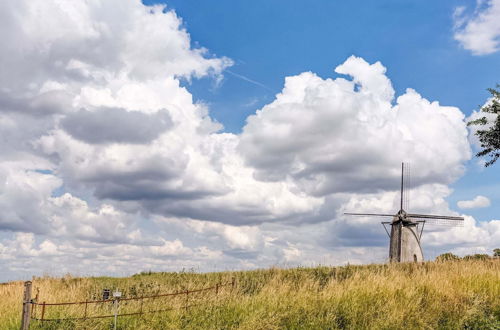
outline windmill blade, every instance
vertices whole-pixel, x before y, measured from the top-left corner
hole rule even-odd
[[[403,207],[404,191],[404,163],[402,163],[401,166],[401,183],[400,200],[400,208],[402,211]]]
[[[344,213],[344,215],[362,216],[373,216],[390,217],[394,217],[394,214],[379,214],[361,213]]]
[[[424,219],[425,223],[432,225],[442,226],[457,227],[463,227],[464,223],[464,217],[447,216],[433,215],[411,214],[406,215],[410,218],[420,219]]]
[[[459,220],[441,219],[430,218],[425,220],[421,220],[422,222],[426,224],[438,226],[455,227],[462,227],[464,226],[464,222]]]
[[[407,214],[408,217],[412,218],[431,219],[454,220],[452,221],[464,221],[464,218],[462,217],[450,216],[432,215],[416,214]]]
[[[403,204],[404,210],[408,210],[410,209],[410,205],[411,179],[411,163],[407,162],[406,164],[405,162],[405,178],[404,195],[405,199]]]

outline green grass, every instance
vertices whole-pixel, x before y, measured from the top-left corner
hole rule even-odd
[[[198,274],[194,273],[163,273],[141,274],[126,278],[99,277],[95,278],[38,278],[33,281],[33,287],[39,289],[39,301],[53,302],[74,301],[99,298],[103,288],[120,289],[125,297],[129,297],[207,287],[219,282],[230,282],[233,277],[237,280],[233,291],[230,286],[220,290],[217,296],[212,292],[190,296],[190,303],[200,303],[195,307],[139,316],[119,317],[118,329],[363,329],[500,329],[500,259],[486,260],[460,260],[456,261],[356,266],[280,269],[276,268],[263,270]],[[21,309],[22,282],[0,286],[0,319],[1,329],[19,329]],[[32,329],[112,329],[112,319],[99,320],[32,323]],[[184,306],[184,297],[175,298],[162,298],[143,306],[150,309]],[[47,308],[46,317],[81,315],[83,311],[81,306],[77,308]],[[139,309],[137,304],[122,304],[121,312]],[[89,307],[89,313],[110,313],[109,305],[107,311]]]

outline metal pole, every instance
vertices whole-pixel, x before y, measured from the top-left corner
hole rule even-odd
[[[390,235],[386,227],[386,224],[390,224],[390,222],[381,222],[381,223],[383,226],[389,238],[390,238]]]
[[[425,224],[425,221],[423,221],[422,225],[421,234],[420,232],[419,242],[420,242],[423,232]]]
[[[30,312],[31,302],[32,282],[27,280],[24,284],[23,306],[22,315],[21,326],[21,330],[27,330],[29,329],[30,321]]]
[[[44,319],[45,309],[46,305],[45,304],[47,303],[43,302],[42,305],[42,310],[41,321],[45,320]]]
[[[117,322],[118,306],[118,301],[116,297],[113,302],[114,306],[114,330],[118,329],[117,328]]]
[[[31,309],[31,317],[30,317],[31,319],[35,317],[36,317],[36,305],[33,305]],[[36,303],[36,300],[35,301]]]

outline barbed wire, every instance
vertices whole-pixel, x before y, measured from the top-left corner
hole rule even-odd
[[[107,318],[111,318],[115,317],[115,314],[109,315],[87,315],[87,308],[89,304],[98,304],[117,303],[125,301],[141,301],[140,310],[136,312],[128,313],[116,314],[116,316],[128,316],[148,314],[162,312],[185,309],[186,310],[192,307],[199,306],[202,304],[189,304],[188,301],[189,294],[193,294],[203,292],[214,290],[216,295],[219,293],[219,289],[230,286],[233,290],[235,286],[235,279],[233,278],[231,282],[218,283],[214,286],[198,289],[191,290],[187,289],[182,291],[145,296],[125,298],[120,298],[97,300],[93,300],[70,302],[60,302],[50,303],[44,302],[40,303],[35,299],[30,302],[32,306],[30,316],[31,320],[44,322],[49,321],[60,321],[96,319]],[[180,296],[185,294],[186,298],[186,302],[183,306],[143,311],[143,304],[144,300],[166,297]],[[47,307],[56,306],[67,306],[69,305],[85,305],[84,316],[82,317],[47,318],[45,316]],[[41,315],[39,318],[37,313],[38,309],[37,306],[41,306]]]

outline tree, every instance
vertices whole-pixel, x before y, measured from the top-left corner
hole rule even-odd
[[[476,254],[472,255],[468,255],[464,256],[463,260],[485,260],[490,259],[490,256],[487,254]]]
[[[448,261],[458,260],[461,258],[449,252],[446,253],[442,254],[436,257],[436,261],[443,261],[441,262]]]
[[[493,250],[494,254],[492,255],[495,257],[500,257],[500,248],[497,248]]]
[[[481,108],[481,112],[486,114],[482,117],[471,121],[466,124],[469,126],[473,125],[486,126],[482,129],[478,129],[475,134],[480,141],[482,150],[475,155],[478,157],[489,156],[490,158],[485,164],[485,168],[495,163],[500,156],[500,84],[497,84],[497,89],[491,88],[487,90],[492,94],[493,100]]]

